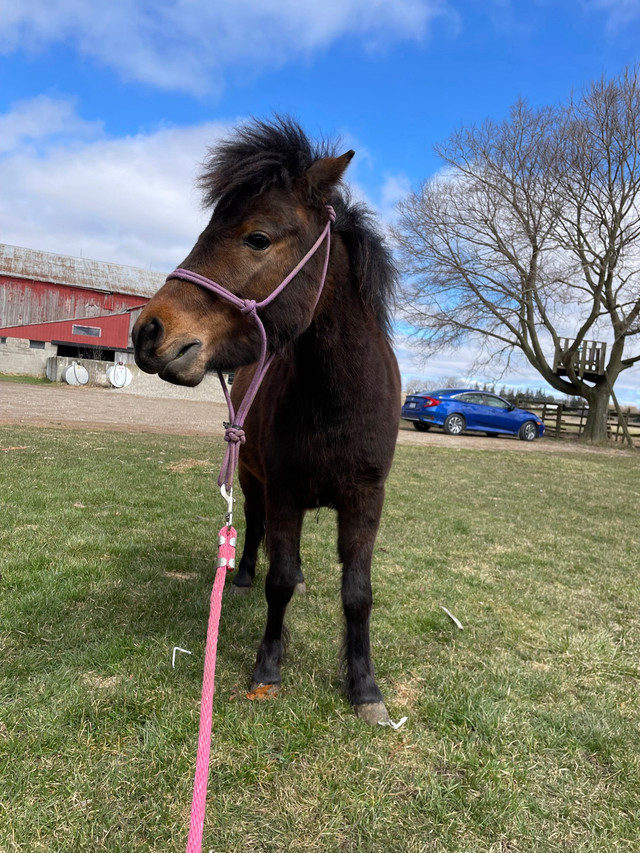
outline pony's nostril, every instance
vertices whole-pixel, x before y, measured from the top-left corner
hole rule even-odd
[[[164,326],[161,320],[157,317],[153,317],[141,327],[136,330],[134,341],[134,345],[150,348],[158,345],[162,340],[164,336]]]

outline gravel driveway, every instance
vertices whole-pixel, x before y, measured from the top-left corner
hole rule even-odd
[[[228,417],[225,405],[220,403],[145,397],[119,393],[117,389],[106,389],[52,385],[31,385],[0,380],[0,424],[62,428],[76,428],[130,432],[146,432],[191,435],[214,435],[222,438],[223,429],[222,424]],[[631,453],[621,448],[591,448],[565,440],[542,439],[530,443],[507,437],[489,438],[478,435],[447,436],[442,431],[418,432],[408,423],[401,422],[397,443],[418,446],[440,446],[450,448],[473,450],[508,450],[522,452],[552,452]]]

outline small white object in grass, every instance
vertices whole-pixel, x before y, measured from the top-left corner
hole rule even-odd
[[[441,605],[441,608],[450,618],[454,623],[459,630],[463,630],[463,626],[459,620],[445,607]]]
[[[396,724],[391,720],[381,721],[380,720],[378,724],[382,726],[387,726],[391,727],[395,730],[400,729],[407,721],[409,717],[403,716]]]
[[[177,646],[173,648],[172,659],[172,668],[175,668],[175,662],[176,652],[181,652],[190,655],[193,653],[190,651]]]

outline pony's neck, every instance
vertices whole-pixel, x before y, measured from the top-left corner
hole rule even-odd
[[[376,364],[379,341],[383,334],[370,310],[366,309],[358,291],[358,286],[349,269],[348,258],[344,258],[344,262],[338,265],[334,261],[329,269],[325,288],[316,317],[310,326],[294,343],[295,362],[301,379],[309,383],[309,387],[339,395],[348,394],[363,381],[363,374]]]

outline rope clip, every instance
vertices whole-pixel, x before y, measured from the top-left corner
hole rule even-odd
[[[226,483],[221,485],[220,489],[221,495],[227,505],[227,511],[225,517],[227,528],[231,528],[233,521],[233,506],[234,502],[233,493],[233,487],[231,487],[227,493]]]

